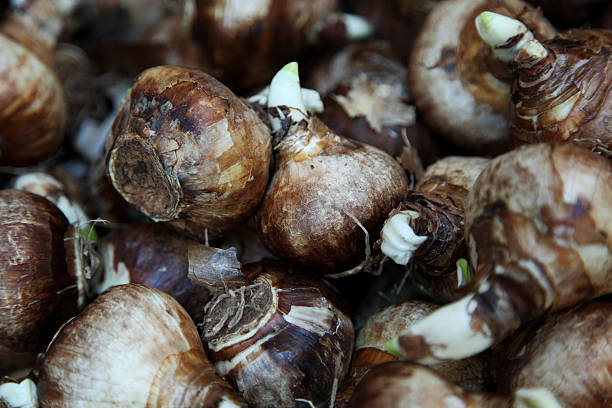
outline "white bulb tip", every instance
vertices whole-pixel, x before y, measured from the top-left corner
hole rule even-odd
[[[413,254],[419,247],[422,243],[426,241],[427,237],[417,235],[410,226],[410,221],[418,217],[418,213],[411,211],[402,211],[389,218],[385,223],[382,230],[382,234],[381,250],[383,254],[390,258],[396,263],[402,265],[407,265]]]

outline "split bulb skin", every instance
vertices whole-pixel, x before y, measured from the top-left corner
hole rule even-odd
[[[117,115],[107,142],[107,171],[114,187],[124,199],[154,221],[161,222],[201,240],[216,237],[245,221],[254,213],[263,195],[267,182],[271,152],[269,128],[261,122],[254,111],[220,82],[204,72],[175,66],[161,66],[146,70],[138,78],[126,97]]]
[[[480,175],[470,193],[466,208],[466,237],[471,264],[482,278],[470,294],[435,311],[388,344],[389,348],[404,358],[428,363],[439,360],[464,358],[487,348],[500,341],[521,325],[550,311],[555,311],[610,292],[612,287],[609,277],[612,266],[612,252],[610,214],[612,164],[604,158],[578,146],[539,144],[515,150],[495,158]]]
[[[395,157],[400,156],[405,148],[416,149],[421,160],[426,163],[432,162],[437,152],[430,133],[419,118],[407,89],[405,65],[393,55],[388,44],[379,41],[349,45],[323,63],[316,66],[308,78],[308,82],[323,95],[325,108],[318,117],[338,134],[376,147]]]
[[[89,406],[140,407],[150,406],[169,407],[185,406],[196,407],[247,407],[238,394],[218,376],[204,351],[194,324],[186,312],[171,296],[153,288],[134,284],[112,287],[93,301],[83,312],[63,326],[57,333],[46,351],[40,371],[38,393],[43,407],[62,407],[79,405],[86,401]]]
[[[612,303],[604,299],[598,299],[546,317],[543,322],[529,327],[530,330],[522,330],[501,344],[500,350],[502,363],[500,365],[498,387],[500,392],[507,393],[522,387],[544,387],[551,391],[564,406],[579,408],[606,406],[612,389],[609,373],[609,369],[612,350],[608,340],[612,330]]]
[[[113,286],[130,283],[140,284],[158,289],[172,296],[187,310],[194,322],[201,322],[203,318],[202,306],[210,297],[209,291],[205,287],[193,285],[188,278],[189,262],[189,247],[203,245],[188,239],[159,224],[134,224],[119,226],[113,229],[100,240],[100,253],[104,261],[104,271],[92,286],[97,295]]]
[[[205,307],[206,316],[203,325],[203,340],[208,346],[209,354],[217,370],[235,386],[253,407],[298,407],[303,405],[326,406],[331,403],[333,392],[338,389],[347,373],[354,340],[353,326],[342,302],[331,286],[315,277],[292,269],[280,264],[260,263],[245,265],[242,269],[243,283],[222,287]]]
[[[278,117],[271,116],[273,130],[282,134],[275,148],[275,169],[257,216],[258,226],[265,244],[274,254],[291,263],[310,269],[319,270],[321,274],[341,273],[359,266],[366,258],[365,235],[362,227],[367,230],[370,242],[374,241],[388,212],[404,198],[408,190],[408,181],[405,172],[398,162],[381,150],[343,137],[333,132],[316,117],[309,117],[304,114],[303,100],[298,93],[300,89],[297,65],[290,70],[291,63],[281,70],[272,81],[268,103],[269,111],[281,116],[287,108],[290,116],[282,122]],[[281,129],[282,123],[289,123],[287,130]]]
[[[2,260],[0,268],[0,308],[3,312],[0,327],[0,369],[18,368],[33,364],[38,353],[42,352],[55,331],[70,317],[78,312],[78,297],[75,271],[71,269],[77,254],[71,252],[73,241],[80,236],[68,222],[64,216],[54,204],[44,198],[34,194],[17,190],[7,189],[0,191],[0,229]]]
[[[431,128],[454,145],[472,154],[496,155],[508,150],[508,134],[510,90],[512,74],[508,66],[494,58],[490,49],[478,36],[473,20],[482,11],[489,10],[519,18],[535,33],[536,38],[545,39],[553,37],[555,33],[553,26],[541,16],[541,12],[518,0],[479,1],[465,0],[454,0],[440,3],[429,14],[414,45],[410,58],[408,84],[418,110]]]

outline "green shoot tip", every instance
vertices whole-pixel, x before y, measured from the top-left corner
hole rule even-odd
[[[479,18],[482,25],[486,30],[490,29],[490,25],[494,19],[495,19],[498,14],[489,11],[485,11],[481,13],[480,13],[478,17]]]
[[[396,337],[395,339],[387,341],[385,344],[385,347],[388,352],[392,354],[396,357],[398,358],[402,358],[402,353],[401,351]]]
[[[298,73],[298,63],[294,61],[285,65],[281,70],[282,71],[288,71],[296,75],[300,75]]]

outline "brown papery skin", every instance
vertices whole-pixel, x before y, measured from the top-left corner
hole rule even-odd
[[[519,388],[543,387],[551,391],[564,406],[577,408],[598,407],[609,407],[612,391],[612,383],[610,379],[612,368],[612,346],[609,341],[612,331],[612,304],[609,300],[599,299],[546,317],[545,321],[528,331],[522,330],[502,344],[500,349],[503,362],[500,366],[498,388],[500,392],[510,392]]]
[[[587,30],[573,29],[560,34],[553,39],[542,43],[551,56],[533,68],[520,68],[517,72],[512,91],[512,112],[511,143],[515,146],[527,143],[550,142],[572,142],[608,155],[612,155],[612,30]],[[541,69],[546,69],[543,74],[537,71]],[[551,63],[553,68],[547,69]]]
[[[234,89],[251,90],[270,81],[275,72],[285,64],[298,56],[308,43],[308,37],[315,24],[337,8],[337,0],[315,0],[311,1],[291,0],[251,0],[248,4],[240,2],[228,2],[221,0],[197,0],[194,27],[194,37],[201,42],[204,50],[208,52],[214,65],[221,68],[220,78]]]
[[[473,325],[480,321],[485,322],[491,331],[493,338],[500,340],[521,324],[542,314],[548,310],[557,310],[612,291],[612,212],[609,204],[612,200],[612,163],[590,151],[573,145],[538,144],[518,149],[493,159],[477,180],[469,196],[466,209],[466,236],[471,262],[480,276],[487,276],[486,284],[480,286],[475,300],[479,305],[473,313]]]
[[[480,408],[510,408],[512,404],[510,398],[487,393],[471,392],[466,390],[442,377],[441,375],[427,367],[405,362],[390,362],[377,366],[370,370],[357,387],[348,405],[349,408],[398,408],[402,407],[421,408],[447,408],[451,407]]]
[[[121,226],[102,238],[100,244],[100,251],[105,260],[105,274],[115,273],[124,268],[129,272],[129,283],[140,284],[158,289],[173,296],[188,312],[194,321],[198,323],[202,321],[203,315],[202,305],[207,301],[210,296],[209,292],[205,287],[193,285],[187,276],[189,266],[188,247],[190,240],[168,229],[162,225],[150,224],[135,224]]]
[[[268,178],[268,170],[271,153],[270,131],[259,119],[254,111],[220,82],[204,72],[173,66],[160,66],[143,71],[131,89],[115,119],[107,145],[107,170],[114,186],[126,200],[155,221],[164,221],[196,238],[214,237],[238,225],[254,213],[263,195]]]
[[[63,140],[66,121],[66,104],[61,85],[52,70],[38,57],[26,48],[0,32],[0,48],[2,56],[0,60],[0,165],[23,166],[36,164],[54,154]]]
[[[553,38],[555,30],[539,11],[520,0],[450,0],[438,4],[428,16],[414,45],[409,64],[408,84],[416,105],[430,127],[455,145],[472,153],[495,155],[507,150],[510,89],[513,77],[510,68],[497,60],[489,47],[479,38],[474,21],[477,15],[484,11],[491,11],[521,20],[531,29],[539,40]]]
[[[406,67],[392,54],[389,45],[380,41],[349,45],[324,64],[317,66],[310,78],[313,87],[322,94],[325,109],[319,116],[324,123],[337,133],[349,138],[372,145],[395,157],[400,156],[405,146],[416,150],[421,160],[426,163],[432,162],[437,153],[431,134],[423,123],[419,120],[407,89],[406,76]],[[410,146],[406,146],[406,139]]]
[[[424,317],[440,306],[429,302],[417,300],[412,300],[387,306],[370,316],[364,325],[359,331],[356,338],[354,355],[350,372],[345,384],[338,394],[335,406],[340,408],[346,406],[356,386],[363,377],[371,368],[389,361],[395,361],[399,359],[386,351],[386,343],[403,332],[411,325]],[[451,381],[469,390],[482,391],[489,387],[491,378],[488,352],[468,359],[444,362],[434,365],[430,367]]]
[[[38,352],[42,352],[53,334],[66,319],[77,313],[77,287],[74,279],[69,275],[67,261],[68,255],[65,245],[65,239],[71,233],[72,228],[64,216],[54,204],[40,196],[31,193],[14,190],[1,190],[0,195],[0,309],[2,318],[0,325],[0,369],[15,368],[33,363]]]
[[[217,407],[223,399],[233,401],[237,407],[246,406],[241,399],[218,375],[206,356],[195,327],[185,310],[170,296],[158,290],[140,285],[128,284],[113,287],[101,295],[78,316],[62,327],[49,346],[41,367],[38,390],[41,405],[47,407],[64,407],[82,404],[86,401],[86,407]]]
[[[299,126],[291,127],[288,135],[277,145],[276,168],[257,216],[258,226],[267,247],[276,255],[292,263],[324,273],[341,272],[356,266],[365,259],[365,243],[364,232],[347,213],[352,215],[369,231],[370,243],[374,242],[389,211],[407,195],[408,181],[403,168],[390,156],[377,148],[338,136],[313,116],[307,128]]]
[[[243,266],[245,285],[241,288],[234,288],[220,293],[209,302],[203,329],[203,338],[207,342],[210,356],[219,372],[224,375],[242,392],[246,400],[254,407],[302,407],[308,400],[315,406],[328,406],[332,401],[333,392],[338,389],[347,373],[354,342],[354,328],[345,306],[331,286],[313,276],[298,272],[280,264],[258,263]],[[232,322],[240,312],[241,318]]]

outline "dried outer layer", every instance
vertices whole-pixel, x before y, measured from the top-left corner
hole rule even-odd
[[[113,185],[126,200],[155,221],[165,221],[197,238],[214,237],[238,225],[253,214],[263,195],[268,178],[268,169],[271,152],[269,129],[259,119],[254,111],[226,87],[211,76],[201,71],[173,66],[160,66],[143,71],[131,89],[115,119],[107,145],[107,169]]]
[[[44,349],[53,334],[64,321],[77,312],[77,286],[69,268],[74,256],[70,249],[74,229],[55,205],[42,197],[31,193],[14,190],[0,190],[0,313],[2,317],[0,327],[0,369],[25,366],[34,362],[36,355]]]
[[[520,0],[451,0],[439,4],[428,16],[415,43],[411,56],[408,83],[417,108],[431,128],[456,145],[473,152],[488,154],[497,154],[507,149],[508,133],[508,107],[510,100],[511,71],[494,57],[490,48],[478,36],[474,22],[475,16],[484,11],[491,11],[521,20],[541,40],[551,38],[555,33],[554,29],[541,13]]]
[[[512,91],[512,112],[511,141],[514,145],[543,142],[573,142],[591,149],[601,151],[608,155],[612,154],[612,30],[587,30],[573,29],[560,34],[553,39],[542,43],[550,55],[530,67],[521,64],[521,53],[514,59],[519,65]]]
[[[61,85],[52,71],[36,56],[23,46],[15,42],[0,32],[0,52],[3,56],[0,60],[0,165],[22,166],[35,164],[55,153],[63,139],[66,120],[66,106]]]
[[[309,120],[309,127],[294,126],[290,128],[289,133],[277,146],[276,169],[258,213],[258,225],[266,245],[276,255],[292,263],[323,272],[340,272],[354,267],[364,260],[366,251],[363,227],[368,231],[370,242],[374,242],[389,211],[405,198],[408,188],[407,176],[401,166],[390,156],[377,148],[338,136],[314,117]]]
[[[87,405],[99,407],[246,407],[236,392],[220,378],[206,356],[195,327],[187,313],[171,296],[152,288],[133,284],[113,287],[98,297],[81,314],[64,325],[50,344],[41,367],[38,391],[42,406],[48,407],[62,407],[79,405],[86,401]]]
[[[511,398],[492,394],[467,391],[459,386],[448,381],[435,371],[423,366],[402,362],[388,362],[370,370],[356,388],[348,405],[351,408],[365,407],[372,408],[392,408],[396,407],[433,408],[463,407],[468,408],[509,408],[513,405]]]
[[[407,90],[405,66],[391,54],[390,46],[380,42],[349,45],[328,62],[316,68],[312,79],[313,85],[324,97],[323,101],[325,109],[319,116],[322,121],[337,133],[349,138],[375,146],[395,157],[400,155],[406,143],[415,148],[425,163],[430,163],[437,153],[428,130],[418,119]]]
[[[129,283],[135,283],[155,288],[171,295],[184,307],[195,322],[201,322],[203,318],[203,310],[202,305],[209,299],[210,295],[207,288],[192,284],[188,277],[189,264],[188,249],[190,245],[203,245],[170,231],[162,225],[150,224],[134,224],[118,227],[102,238],[100,245],[100,251],[104,260],[104,272],[99,277],[95,287],[95,292],[100,293],[112,286]]]
[[[552,310],[557,310],[612,291],[612,228],[609,202],[612,198],[612,162],[585,149],[571,145],[538,144],[515,150],[495,158],[479,176],[470,192],[466,206],[466,237],[471,263],[483,278],[471,294],[439,309],[412,326],[389,346],[406,358],[429,362],[433,359],[456,359],[473,355],[500,341],[522,324]]]
[[[610,377],[610,370],[612,355],[612,346],[609,341],[612,331],[612,302],[601,300],[587,303],[547,317],[543,324],[528,332],[523,330],[520,334],[513,336],[503,348],[503,358],[505,363],[500,371],[501,376],[498,384],[501,392],[508,392],[523,387],[544,387],[550,390],[564,406],[580,408],[609,406],[612,384]]]
[[[385,344],[411,325],[439,307],[435,304],[418,300],[411,300],[405,302],[389,305],[370,316],[357,335],[353,360],[349,376],[336,401],[336,406],[347,403],[355,387],[363,377],[371,368],[383,363],[399,359],[387,351]],[[471,358],[462,360],[443,362],[430,367],[452,382],[472,391],[484,391],[491,387],[491,379],[489,353],[482,353]]]
[[[330,404],[347,371],[353,347],[354,335],[352,322],[344,310],[343,304],[331,287],[312,276],[296,273],[279,264],[252,264],[244,266],[243,271],[248,280],[248,285],[228,289],[215,296],[206,306],[206,318],[203,328],[203,338],[210,350],[209,354],[219,372],[224,375],[242,392],[246,400],[255,407],[297,407],[310,402],[312,406],[326,406]]]
[[[247,3],[216,0],[196,0],[196,16],[194,24],[194,35],[209,53],[214,65],[221,68],[220,78],[234,89],[241,88],[248,90],[269,82],[276,70],[285,63],[297,57],[307,44],[309,34],[320,20],[336,9],[337,0],[298,1],[294,0],[254,0]]]

